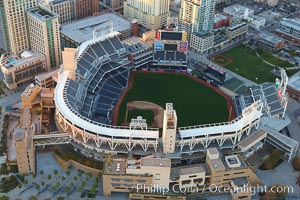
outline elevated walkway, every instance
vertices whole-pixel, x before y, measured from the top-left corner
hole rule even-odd
[[[68,134],[69,133],[52,133],[52,134],[34,135],[33,140],[35,146],[40,146],[53,145],[62,144],[66,144],[70,143],[72,139],[70,137]]]
[[[241,152],[244,152],[248,150],[256,144],[261,141],[267,137],[267,132],[264,130],[261,129],[259,130],[253,134],[251,135],[240,143],[239,143],[238,147],[240,148]]]
[[[284,135],[277,131],[267,127],[263,126],[261,128],[267,132],[266,142],[267,142],[276,148],[285,152],[285,156],[286,154],[288,156],[288,160],[289,162],[293,160],[293,159],[296,155],[299,144],[299,142],[285,135]]]

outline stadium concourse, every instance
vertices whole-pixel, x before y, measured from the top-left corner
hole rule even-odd
[[[236,118],[228,122],[222,122],[213,124],[189,126],[190,127],[177,127],[176,107],[173,109],[172,103],[167,105],[165,111],[163,132],[161,137],[157,128],[148,128],[145,120],[141,118],[133,119],[128,127],[111,125],[112,121],[112,113],[119,98],[123,91],[128,87],[128,83],[130,71],[130,61],[127,56],[128,54],[127,50],[123,43],[118,39],[118,32],[110,32],[110,33],[96,37],[81,44],[79,48],[75,49],[65,49],[63,56],[64,63],[59,72],[58,82],[55,90],[54,97],[56,108],[56,120],[58,125],[61,130],[69,134],[72,143],[82,147],[81,151],[89,151],[90,154],[109,153],[129,153],[143,155],[148,155],[156,152],[162,154],[167,153],[171,157],[177,157],[183,154],[190,154],[194,152],[205,151],[208,147],[217,146],[222,149],[235,149],[237,153],[241,151],[238,146],[242,141],[249,139],[253,140],[252,135],[257,132],[260,126],[260,121],[263,116],[264,99],[257,99],[242,109],[240,115]],[[298,145],[297,143],[293,143],[293,147],[288,150],[287,154],[290,160],[294,155],[294,152]],[[264,140],[265,138],[258,137],[243,150],[245,151],[257,143]],[[165,152],[165,146],[171,146],[174,148]],[[274,136],[272,142],[278,138],[275,132],[271,132]],[[168,134],[175,134],[172,139],[168,138]],[[289,140],[289,144],[282,144],[288,146],[291,144]]]

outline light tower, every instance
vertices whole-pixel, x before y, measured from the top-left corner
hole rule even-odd
[[[166,110],[164,110],[163,130],[162,140],[163,142],[163,153],[169,154],[170,153],[174,153],[175,147],[176,136],[177,124],[177,117],[176,112],[177,111],[173,110],[173,103],[166,103]]]

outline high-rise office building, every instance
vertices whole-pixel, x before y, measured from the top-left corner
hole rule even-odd
[[[128,0],[124,1],[124,16],[131,20],[133,19],[137,19],[139,24],[149,29],[155,29],[155,30],[159,29],[165,25],[167,25],[167,20],[170,14],[169,9],[170,0],[142,0],[138,1],[134,0]]]
[[[47,64],[48,70],[50,70],[59,66],[61,62],[60,41],[59,27],[58,18],[57,14],[47,9],[39,7],[35,7],[28,10],[27,9],[28,26],[32,50],[45,55]]]
[[[30,49],[30,43],[28,31],[28,27],[26,21],[26,10],[36,6],[38,1],[34,0],[17,0],[19,1],[11,0],[3,0],[4,2],[6,21],[3,19],[7,24],[8,36],[10,47],[12,52],[16,53],[20,53],[21,51]]]
[[[4,46],[3,47],[7,54],[8,53],[12,50],[10,48],[9,37],[7,23],[6,17],[6,13],[4,5],[4,0],[0,0],[0,21],[2,29],[3,42]]]
[[[77,20],[86,17],[93,15],[98,14],[99,10],[99,1],[97,0],[75,0],[75,4],[76,8],[75,11],[75,16]]]
[[[75,1],[73,0],[63,0],[65,1],[57,0],[45,0],[39,2],[40,6],[41,6],[45,7],[59,15],[59,23],[62,24],[75,20]]]
[[[99,4],[98,0],[47,0],[43,0],[39,2],[40,6],[45,7],[59,15],[59,23],[62,24],[68,23],[68,22],[81,19],[90,16],[98,15],[99,13]]]
[[[181,5],[179,17],[179,29],[187,32],[189,37],[193,32],[203,32],[201,31],[209,32],[213,29],[214,25],[215,8],[216,0],[182,0]]]

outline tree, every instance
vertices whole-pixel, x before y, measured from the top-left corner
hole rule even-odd
[[[37,115],[41,115],[42,113],[42,109],[39,108],[35,110],[35,112]]]
[[[40,174],[43,175],[44,173],[44,171],[42,170],[40,170]]]
[[[68,186],[67,185],[64,189],[66,193],[69,193],[70,191],[70,187]]]
[[[62,180],[65,180],[65,176],[62,176]]]
[[[49,173],[48,178],[50,181],[52,178],[52,177]]]
[[[53,193],[56,189],[55,185],[52,185],[50,189],[51,189],[51,190]]]
[[[78,176],[81,177],[82,175],[82,173],[79,169],[78,171]]]
[[[57,200],[64,200],[66,198],[62,197],[58,197]]]
[[[67,177],[68,176],[70,176],[70,171],[68,169],[66,172]]]
[[[0,200],[8,200],[11,199],[7,196],[2,196],[1,195]]]
[[[33,196],[29,196],[28,199],[29,200],[38,200],[38,198],[36,196],[32,195]]]
[[[84,180],[81,184],[82,187],[85,187],[86,186],[86,182]]]
[[[36,179],[36,175],[34,173],[32,176],[33,179]]]
[[[293,161],[292,163],[293,165],[294,170],[299,171],[300,171],[300,158],[298,157],[296,157]]]
[[[83,191],[83,187],[81,186],[80,186],[77,188],[78,192],[82,192]]]
[[[41,183],[44,187],[45,183],[43,180]]]
[[[56,175],[58,174],[58,170],[55,169],[54,172],[55,176]]]
[[[56,182],[55,186],[57,187],[55,188],[58,188],[62,185],[61,184],[60,182]]]
[[[76,180],[78,179],[76,175],[73,179],[75,180],[73,181],[78,181]]]

